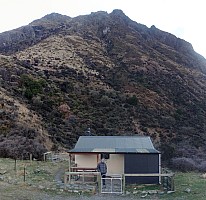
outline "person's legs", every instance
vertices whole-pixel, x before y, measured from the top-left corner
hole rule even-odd
[[[105,181],[106,175],[104,174],[102,174],[102,181],[104,187],[105,185]]]

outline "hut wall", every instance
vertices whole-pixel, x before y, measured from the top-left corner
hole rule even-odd
[[[75,162],[77,165],[77,167],[94,168],[97,167],[97,161],[98,163],[97,154],[90,154],[84,153],[82,154],[76,154],[75,157]]]
[[[106,160],[108,170],[108,174],[123,174],[124,172],[124,155],[122,154],[110,154],[110,158]]]
[[[160,168],[159,167],[159,154],[125,154],[125,160],[124,158],[125,166],[125,174],[142,174],[155,173],[159,173]],[[126,183],[134,183],[139,184],[137,183],[144,184],[158,184],[159,182],[159,177],[126,177]]]

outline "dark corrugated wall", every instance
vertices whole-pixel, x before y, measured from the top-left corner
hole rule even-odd
[[[125,174],[140,174],[155,173],[159,173],[159,154],[125,154],[124,160],[125,168]],[[127,183],[135,184],[133,183],[141,184],[158,184],[159,182],[159,177],[126,177],[126,183]]]

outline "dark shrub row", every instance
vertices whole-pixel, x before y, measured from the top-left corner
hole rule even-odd
[[[177,158],[173,158],[171,161],[171,167],[176,170],[184,172],[193,171],[195,171],[206,172],[206,161],[204,160],[197,160],[190,158],[184,157],[181,157]]]

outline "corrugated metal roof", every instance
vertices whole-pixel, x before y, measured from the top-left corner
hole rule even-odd
[[[154,147],[150,138],[151,137],[145,136],[80,136],[80,137],[76,144],[74,149],[69,152],[97,152],[101,153],[105,152],[112,153],[159,153]]]

